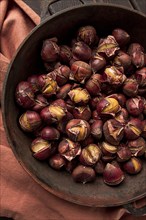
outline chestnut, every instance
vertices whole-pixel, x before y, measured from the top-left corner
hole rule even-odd
[[[88,61],[90,59],[91,55],[91,50],[89,46],[85,43],[81,41],[76,42],[73,46],[72,49],[73,58],[76,60],[84,61]]]
[[[124,129],[124,135],[127,139],[128,140],[132,140],[136,139],[141,135],[142,131],[142,121],[140,119],[136,118],[132,118],[132,120],[131,118],[125,126]]]
[[[128,112],[125,108],[121,108],[121,110],[116,114],[115,119],[121,123],[122,125],[126,125],[126,124],[128,121],[129,116]]]
[[[103,154],[103,155],[108,156],[112,156],[116,154],[118,150],[117,146],[107,143],[109,142],[103,141],[99,143],[100,148]]]
[[[134,78],[128,78],[124,81],[122,89],[124,94],[128,96],[129,97],[135,97],[138,93],[138,83],[136,79]]]
[[[126,79],[126,77],[117,67],[113,66],[108,66],[110,67],[106,67],[104,70],[103,77],[103,79],[111,85],[115,86],[119,86],[117,87],[121,86]]]
[[[62,62],[68,64],[72,58],[72,52],[70,47],[66,45],[62,45],[61,44],[60,49],[59,57]]]
[[[112,185],[112,186],[120,184],[125,178],[124,174],[120,167],[113,165],[115,164],[107,163],[104,170],[103,175],[104,184],[105,183],[108,185]]]
[[[80,142],[82,148],[87,146],[87,145],[95,143],[94,142],[94,138],[91,136],[93,135],[89,135],[87,138]]]
[[[101,75],[99,74],[93,74],[87,82],[86,81],[85,87],[87,91],[88,91],[91,96],[95,96],[99,95],[100,89],[101,79]]]
[[[52,62],[57,60],[59,57],[60,49],[56,42],[55,42],[56,40],[56,38],[54,42],[54,39],[47,39],[43,41],[43,43],[41,51],[41,57],[44,61],[48,62]]]
[[[46,126],[40,131],[40,135],[43,139],[51,141],[56,140],[58,140],[60,138],[60,134],[58,130],[55,128],[50,126]]]
[[[79,87],[80,88],[76,88],[71,90],[70,91],[68,94],[71,100],[72,101],[76,104],[83,105],[87,104],[89,101],[91,97],[90,96],[90,95],[87,90]]]
[[[80,119],[84,120],[89,121],[89,120],[91,117],[91,111],[89,107],[90,106],[77,106],[79,107],[75,107],[73,110],[73,115],[75,119]]]
[[[65,116],[57,123],[57,130],[62,133],[65,134],[66,132],[66,126],[68,122],[74,118],[72,114],[71,113],[67,111]]]
[[[69,67],[66,65],[61,65],[55,69],[51,72],[46,75],[51,78],[57,82],[57,85],[61,86],[66,84],[66,83],[68,80],[70,76],[71,71]]]
[[[113,98],[106,97],[102,99],[98,102],[96,107],[98,114],[102,116],[103,115],[108,115],[115,116],[115,114],[119,111],[120,111],[121,108],[117,100],[114,98]]]
[[[95,164],[94,169],[97,174],[101,174],[102,175],[104,171],[106,165],[101,159]]]
[[[120,49],[116,40],[114,37],[115,36],[109,35],[107,37],[99,41],[98,48],[97,47],[97,52],[100,54],[105,54],[106,56],[106,57],[110,58],[114,56],[119,49]]]
[[[96,73],[100,70],[106,66],[106,59],[104,57],[97,53],[97,51],[95,51],[93,55],[92,55],[89,63],[91,67],[93,72]]]
[[[39,128],[41,126],[42,122],[40,115],[37,112],[28,110],[22,114],[19,118],[19,124],[22,130],[26,132],[32,132]]]
[[[33,156],[37,159],[41,160],[45,160],[51,156],[52,154],[53,151],[54,153],[55,146],[51,143],[46,140],[42,139],[44,138],[37,137],[39,138],[34,139],[32,142],[30,147],[32,152],[33,152]]]
[[[82,41],[89,45],[91,45],[96,44],[94,43],[98,41],[98,37],[96,33],[96,29],[92,26],[88,25],[86,26],[80,27],[78,31],[77,38],[77,39]]]
[[[142,113],[144,108],[144,104],[142,98],[138,96],[137,97],[131,98],[126,101],[126,107],[130,115],[134,116],[138,116]]]
[[[142,123],[142,131],[141,136],[145,138],[146,138],[146,120],[143,120]]]
[[[116,120],[114,119],[110,119],[106,121],[103,126],[103,133],[106,141],[111,144],[115,145],[119,145],[120,141],[123,139],[124,135],[124,128],[122,124]]]
[[[125,171],[129,174],[135,174],[139,173],[142,169],[142,162],[139,158],[133,157],[131,159],[125,162],[124,163],[122,167],[123,167],[124,171]]]
[[[15,95],[16,101],[18,104],[20,106],[26,109],[30,109],[35,104],[34,97],[34,91],[32,86],[31,83],[30,83],[26,81],[22,81],[19,83],[18,84],[16,88]]]
[[[49,125],[50,124],[55,123],[61,121],[64,116],[65,116],[67,111],[66,108],[64,108],[60,106],[56,106],[51,104],[52,105],[50,105],[46,107],[41,110],[40,115],[43,121]]]
[[[67,98],[68,94],[72,87],[72,85],[68,83],[69,84],[66,84],[59,88],[58,93],[57,91],[56,97],[59,99],[63,99]]]
[[[45,107],[49,105],[48,101],[42,94],[38,94],[35,99],[35,103],[33,107],[32,108],[33,111],[39,112]]]
[[[58,148],[58,152],[69,161],[73,160],[77,155],[80,155],[81,151],[81,147],[79,143],[78,142],[74,142],[67,138],[65,138],[59,143]]]
[[[89,136],[90,132],[90,126],[88,122],[84,120],[78,119],[73,119],[69,121],[66,126],[66,132],[68,136],[71,140],[76,142],[77,141],[82,141],[84,140]]]
[[[65,167],[66,163],[66,161],[64,157],[63,157],[59,154],[55,154],[51,156],[48,160],[48,162],[51,167],[56,170],[60,170],[61,168]]]
[[[117,154],[117,158],[116,158],[118,162],[123,162],[128,161],[131,157],[132,155],[130,150],[128,146],[124,144],[120,144],[119,148],[118,146]]]
[[[123,51],[120,50],[117,55],[114,59],[112,64],[117,67],[123,67],[125,71],[126,69],[127,71],[128,67],[130,67],[131,63],[131,59],[130,55],[129,55]]]
[[[70,78],[71,79],[84,84],[87,79],[91,76],[92,72],[92,70],[89,64],[83,61],[76,61],[72,63],[71,68],[72,74]]]
[[[144,138],[140,137],[134,140],[131,140],[127,142],[127,145],[131,152],[132,156],[134,156],[138,157],[143,155],[145,151],[146,147],[146,140],[145,142]]]
[[[93,168],[92,167],[82,166],[84,165],[79,165],[73,170],[72,174],[73,180],[76,182],[80,182],[84,184],[88,182],[93,182],[95,180],[96,176],[96,174]]]
[[[120,47],[122,47],[128,44],[130,40],[130,35],[124,30],[120,28],[117,28],[113,30],[112,33],[112,34],[116,40]]]
[[[112,98],[116,99],[119,103],[120,106],[123,107],[125,106],[126,102],[126,98],[124,94],[120,93],[114,93],[110,95],[109,94],[108,98]]]
[[[40,89],[38,79],[38,75],[32,74],[34,75],[29,76],[27,79],[27,80],[31,85],[34,92],[35,93],[39,91]]]
[[[144,68],[141,68],[135,72],[135,76],[138,83],[140,87],[145,87],[146,85],[146,67],[142,67]]]
[[[42,86],[41,91],[43,95],[47,98],[51,97],[52,95],[56,94],[57,90],[57,82],[53,79],[47,75],[40,75],[38,79],[40,83],[41,85],[42,83]],[[42,76],[42,80],[41,78]]]
[[[70,161],[67,161],[67,162],[65,166],[66,171],[70,173],[71,175],[72,172],[78,164],[78,162],[76,158]]]
[[[94,144],[90,144],[88,145],[84,148],[83,148],[79,157],[79,159],[81,163],[82,164],[87,166],[91,166],[97,163],[99,160],[101,156],[101,151],[99,147],[97,146],[99,145]]]
[[[91,128],[91,134],[94,138],[99,140],[100,139],[101,139],[103,131],[103,124],[102,120],[96,120],[92,123]]]

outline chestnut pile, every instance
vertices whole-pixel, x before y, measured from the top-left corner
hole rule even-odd
[[[116,28],[107,36],[99,36],[96,29],[92,26],[88,25],[79,28],[68,45],[61,44],[56,37],[50,38],[43,41],[40,54],[44,67],[44,73],[31,75],[25,81],[21,81],[17,86],[15,95],[16,101],[20,108],[19,124],[22,130],[30,135],[33,139],[30,148],[34,157],[39,160],[46,161],[54,170],[65,170],[72,175],[74,181],[83,183],[95,181],[97,175],[102,175],[104,182],[109,185],[117,185],[122,182],[127,174],[137,174],[142,170],[143,162],[146,158],[146,58],[146,54],[142,45],[136,42],[132,42],[129,34],[124,30],[120,28]]]

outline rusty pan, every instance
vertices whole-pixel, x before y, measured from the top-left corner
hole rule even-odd
[[[2,110],[4,125],[9,143],[17,159],[25,170],[30,174],[33,179],[48,191],[59,197],[77,204],[95,207],[105,207],[123,205],[130,203],[146,196],[146,161],[143,161],[143,170],[139,175],[131,176],[127,175],[124,182],[117,187],[111,187],[104,184],[102,178],[98,176],[94,183],[88,184],[78,184],[74,182],[69,174],[65,172],[58,172],[52,169],[45,163],[40,162],[33,158],[29,148],[31,138],[26,136],[21,130],[18,125],[18,119],[19,111],[15,101],[14,95],[16,86],[21,80],[25,80],[30,74],[41,72],[42,68],[42,65],[40,61],[40,48],[44,39],[50,37],[57,36],[60,42],[64,42],[64,39],[69,39],[71,35],[77,27],[86,24],[90,24],[95,26],[99,34],[102,33],[106,34],[116,27],[120,27],[128,31],[131,36],[132,41],[141,43],[146,51],[146,16],[139,12],[122,7],[120,7],[110,4],[109,5],[103,4],[87,4],[89,5],[76,6],[70,9],[66,9],[51,16],[46,19],[32,31],[19,48],[16,55],[11,63],[4,83],[2,103]],[[146,211],[141,209],[141,214]]]

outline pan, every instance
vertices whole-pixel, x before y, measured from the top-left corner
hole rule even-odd
[[[82,205],[93,207],[110,207],[122,205],[128,209],[132,213],[137,216],[146,213],[146,207],[136,210],[134,208],[131,203],[146,196],[146,161],[143,162],[143,169],[139,175],[131,176],[126,176],[125,181],[117,187],[111,187],[104,184],[101,177],[96,178],[95,182],[91,184],[78,184],[74,182],[69,174],[65,172],[58,172],[50,168],[46,162],[42,163],[33,158],[28,146],[30,145],[31,137],[26,136],[21,130],[18,125],[19,110],[15,102],[15,97],[14,97],[16,85],[21,81],[26,79],[29,75],[43,71],[42,70],[42,65],[40,62],[40,50],[43,40],[49,37],[56,36],[61,43],[65,39],[69,39],[72,34],[79,26],[87,24],[95,26],[99,33],[110,33],[110,31],[116,27],[124,28],[131,36],[132,42],[140,42],[146,51],[146,16],[142,13],[122,6],[118,6],[111,4],[95,4],[91,4],[75,6],[69,9],[65,9],[44,19],[29,35],[20,46],[16,54],[9,67],[5,80],[3,89],[2,106],[3,121],[8,141],[17,159],[29,175],[39,184],[48,191],[59,197],[71,202]]]

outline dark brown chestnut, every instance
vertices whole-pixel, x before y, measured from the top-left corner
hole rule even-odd
[[[91,96],[95,96],[99,95],[101,88],[100,90],[101,79],[101,75],[99,74],[93,74],[87,82],[86,81],[85,87]]]
[[[31,84],[29,82],[25,81],[21,81],[20,84],[19,82],[16,88],[15,95],[16,101],[19,105],[20,106],[26,109],[31,109],[34,104],[35,104],[34,97],[34,91]]]
[[[82,41],[89,45],[93,45],[94,44],[98,41],[98,37],[96,33],[96,29],[92,26],[88,25],[86,26],[80,27],[78,31],[77,38],[77,39]]]
[[[146,85],[146,67],[144,67],[140,69],[135,72],[135,76],[138,83],[140,87],[145,87]]]
[[[102,175],[104,171],[106,164],[101,160],[100,160],[95,164],[94,169],[97,174],[101,174]]]
[[[125,106],[126,102],[126,98],[124,94],[120,93],[114,93],[110,95],[109,94],[108,98],[112,98],[116,99],[119,103],[120,106],[123,107]]]
[[[33,156],[37,159],[41,160],[45,160],[51,156],[52,154],[53,151],[54,153],[55,146],[51,143],[46,140],[42,139],[44,138],[37,137],[39,138],[34,139],[32,142],[30,147],[32,152],[33,152]]]
[[[121,67],[121,65],[124,69],[125,70],[129,69],[127,68],[130,67],[131,63],[131,59],[130,55],[129,55],[123,51],[120,50],[117,55],[114,59],[112,64],[117,67]]]
[[[59,99],[63,99],[67,98],[68,94],[72,87],[72,85],[68,83],[59,88],[58,93],[57,91],[56,97]]]
[[[129,97],[135,97],[138,93],[138,83],[136,79],[134,78],[127,78],[123,84],[122,91],[123,89],[123,93]]]
[[[129,113],[129,114],[133,116],[137,116],[141,114],[142,113],[144,108],[144,104],[142,98],[140,96],[136,96],[138,97],[131,98],[126,101],[126,106],[127,110]]]
[[[60,170],[61,168],[65,167],[66,163],[66,161],[64,157],[63,157],[59,154],[54,154],[56,155],[52,155],[48,160],[49,165],[54,169],[56,170]]]
[[[85,83],[86,80],[91,76],[92,72],[92,70],[89,64],[83,61],[76,61],[72,63],[71,68],[72,74],[70,78],[76,81],[81,83]]]
[[[116,40],[120,47],[122,47],[126,45],[128,42],[129,44],[130,39],[130,35],[124,30],[120,28],[117,28],[113,30],[112,33],[112,34]]]
[[[83,120],[89,121],[89,120],[91,117],[91,111],[89,107],[90,106],[77,106],[79,107],[75,107],[73,110],[73,114],[74,118],[78,119],[82,119]]]
[[[110,163],[107,163],[104,170],[103,174],[103,178],[104,182],[108,185],[112,185],[112,186],[120,184],[125,178],[124,174],[120,167],[114,165]]]
[[[59,143],[58,148],[58,152],[69,161],[73,160],[76,156],[80,155],[81,151],[81,147],[79,143],[78,142],[74,142],[67,138],[65,138]]]
[[[120,142],[124,136],[124,128],[122,124],[116,120],[114,119],[110,119],[106,121],[103,126],[103,133],[105,138],[108,143],[115,145],[119,145]]]
[[[49,105],[48,101],[42,94],[38,94],[35,99],[35,103],[33,107],[32,106],[32,110],[39,112],[45,107]]]
[[[56,140],[58,140],[60,138],[60,134],[58,130],[55,128],[50,126],[46,126],[40,131],[40,135],[43,139],[51,141]]]
[[[73,58],[76,60],[84,61],[88,61],[90,59],[91,55],[91,50],[89,46],[85,43],[83,41],[79,41],[77,42],[73,45],[72,50]]]
[[[117,154],[117,158],[116,158],[118,162],[124,162],[129,160],[130,159],[132,155],[131,156],[131,152],[128,146],[124,144],[120,144],[119,148],[118,146]]]
[[[145,138],[146,138],[146,120],[143,120],[142,123],[142,131],[141,136]]]
[[[116,154],[118,150],[118,147],[114,145],[107,143],[109,142],[103,141],[99,143],[100,148],[104,156],[112,156]]]
[[[125,109],[127,108],[121,108],[121,110],[116,114],[115,119],[121,123],[122,125],[126,125],[126,124],[128,121],[129,115],[127,110]]]
[[[99,145],[94,144],[90,144],[88,145],[84,148],[82,149],[79,159],[81,163],[82,164],[87,166],[91,166],[97,163],[99,160],[101,156],[101,151],[99,147],[97,146]]]
[[[52,62],[57,60],[59,57],[60,49],[56,42],[55,42],[56,40],[56,38],[54,42],[54,39],[47,39],[43,41],[43,43],[41,51],[41,57],[44,61],[48,62]]]
[[[61,45],[60,48],[59,59],[60,57],[61,62],[68,64],[72,58],[72,52],[70,47],[66,45]]]
[[[82,141],[84,140],[89,136],[90,132],[90,126],[88,122],[84,120],[78,119],[73,119],[69,121],[66,126],[66,132],[68,136],[71,140],[76,142],[77,141]]]
[[[100,139],[101,139],[103,131],[103,121],[101,120],[96,120],[92,123],[91,128],[91,133],[94,138],[99,140]]]
[[[72,174],[73,180],[76,182],[80,182],[84,184],[88,182],[93,182],[95,180],[96,176],[96,174],[93,168],[92,167],[82,166],[84,165],[79,165],[73,170]]]
[[[42,122],[40,115],[37,112],[28,110],[22,114],[19,118],[19,124],[23,131],[28,132],[32,132],[39,128],[41,126]]]
[[[124,129],[125,136],[127,139],[128,140],[132,140],[136,139],[141,135],[142,131],[142,121],[140,119],[136,118],[132,118],[132,120],[131,118],[125,126]]]
[[[144,138],[140,137],[134,140],[131,140],[127,142],[127,145],[131,152],[132,156],[138,157],[143,155],[145,151],[146,147],[146,140],[145,142]]]
[[[123,166],[124,171],[125,171],[129,174],[135,174],[139,173],[142,169],[142,162],[139,158],[133,157],[132,158],[124,163]]]

